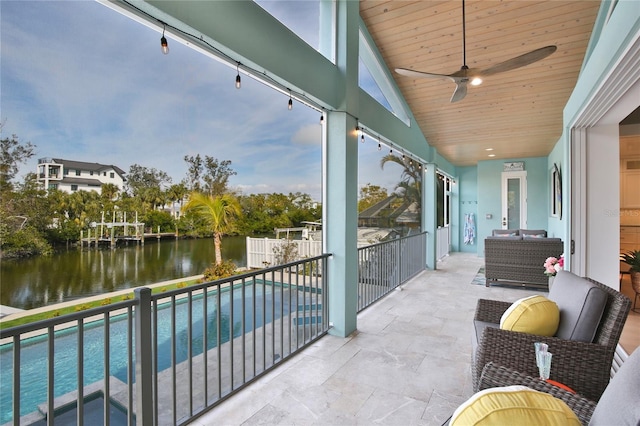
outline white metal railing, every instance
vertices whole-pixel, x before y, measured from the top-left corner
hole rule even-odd
[[[255,269],[277,264],[276,257],[274,250],[283,244],[294,243],[297,245],[297,256],[300,258],[308,258],[318,256],[322,254],[322,241],[308,240],[294,240],[266,238],[258,238],[246,237],[246,247],[247,269]]]
[[[358,249],[358,312],[364,309],[399,286],[426,268],[426,242],[427,232],[419,234],[401,238],[364,247]]]
[[[184,424],[219,403],[326,333],[328,329],[327,254],[319,256],[222,280],[194,285],[152,295],[149,288],[137,288],[133,299],[15,327],[0,331],[1,383],[0,401],[2,417],[0,423],[29,424],[44,420],[49,425],[71,422],[80,425],[95,421],[95,410],[101,411],[103,425],[111,424],[114,416],[119,416],[118,423],[145,425]],[[93,401],[102,397],[96,406]]]

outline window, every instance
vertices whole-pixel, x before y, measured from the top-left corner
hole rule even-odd
[[[450,213],[452,182],[451,178],[438,172],[437,177],[437,226],[440,227],[449,226],[451,218]]]
[[[94,172],[92,171],[90,171],[90,175],[93,176],[94,174]]]
[[[110,174],[110,178],[112,178],[112,180],[115,176],[114,172],[111,172]]]
[[[78,185],[71,185],[71,191],[77,191],[78,189]]]
[[[80,176],[81,175],[81,171],[80,170],[76,170],[75,173],[76,176]]]
[[[106,172],[103,172],[103,176],[106,176]]]
[[[58,184],[53,183],[49,183],[48,188],[50,190],[54,190],[58,189]]]

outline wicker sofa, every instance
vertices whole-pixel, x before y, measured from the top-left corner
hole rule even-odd
[[[559,238],[548,238],[545,230],[508,230],[494,230],[492,236],[485,238],[485,270],[486,284],[487,288],[493,284],[515,284],[530,287],[537,287],[548,291],[548,277],[545,273],[543,265],[548,256],[559,257],[563,252],[563,241]]]

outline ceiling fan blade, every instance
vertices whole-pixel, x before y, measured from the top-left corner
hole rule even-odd
[[[423,72],[411,70],[403,68],[398,68],[394,70],[399,74],[410,77],[419,78],[447,78],[453,80],[451,76],[444,74],[440,74]]]
[[[558,48],[554,45],[543,47],[505,61],[486,69],[481,72],[481,76],[487,76],[512,70],[531,64],[545,58],[555,52]]]
[[[465,81],[458,81],[457,84],[456,88],[454,92],[450,101],[452,103],[457,102],[461,100],[466,96],[467,92],[467,82]]]

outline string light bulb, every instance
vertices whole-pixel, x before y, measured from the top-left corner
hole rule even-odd
[[[380,137],[378,137],[378,142],[379,140],[378,145],[378,151],[382,150],[381,149],[381,144]]]
[[[321,124],[324,120],[324,115],[325,114],[321,113],[320,120]]]
[[[237,74],[235,82],[235,87],[238,89],[242,88],[241,87],[241,77],[239,73],[239,65],[240,63],[238,61],[237,68]]]
[[[365,141],[364,131],[363,133],[362,131],[361,136],[361,143],[364,143]]]
[[[166,40],[164,33],[165,35],[166,24],[163,28],[163,31],[161,39],[161,49],[162,53],[166,55],[169,53],[169,49],[167,39]]]
[[[290,95],[290,97],[288,101],[288,110],[292,110],[293,106],[293,103],[291,95],[291,91],[289,91]]]
[[[392,147],[391,149],[390,147],[389,154],[390,155],[394,154],[393,153]]]

